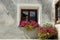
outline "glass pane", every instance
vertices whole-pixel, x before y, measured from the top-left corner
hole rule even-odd
[[[31,20],[35,21],[35,11],[30,11],[30,22]]]
[[[28,11],[23,11],[23,20],[28,20]]]

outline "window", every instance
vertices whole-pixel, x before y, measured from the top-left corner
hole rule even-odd
[[[56,18],[55,22],[56,22],[60,20],[60,1],[58,1],[55,7],[56,11],[55,18],[56,16],[55,20]]]
[[[37,23],[37,9],[21,9],[21,20],[33,21],[36,21]]]

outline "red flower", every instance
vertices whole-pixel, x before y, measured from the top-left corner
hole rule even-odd
[[[56,28],[52,27],[47,27],[46,30],[48,32],[52,35],[56,35]]]
[[[23,26],[21,27],[25,26],[25,21],[21,21],[20,24],[20,26]]]
[[[24,27],[26,25],[31,25],[33,27],[38,27],[38,23],[35,21],[30,21],[32,22],[28,21],[21,21],[20,24],[20,26]]]
[[[44,29],[43,28],[43,27],[39,26],[39,31]]]

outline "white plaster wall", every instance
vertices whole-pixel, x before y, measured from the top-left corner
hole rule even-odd
[[[6,38],[11,39],[16,38],[14,39],[19,38],[20,39],[24,39],[29,38],[24,34],[23,30],[20,30],[22,29],[16,26],[16,22],[17,18],[16,19],[17,15],[16,16],[17,12],[17,9],[15,8],[17,8],[15,4],[10,0],[0,0],[0,39],[8,39]]]

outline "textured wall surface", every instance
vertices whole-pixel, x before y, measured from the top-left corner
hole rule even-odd
[[[52,20],[51,13],[52,15],[52,5],[53,1],[51,0],[41,0],[41,2],[42,6],[42,21],[43,19],[42,23],[49,22],[53,21]],[[39,1],[40,1],[40,0],[37,0]],[[53,15],[53,17],[54,17],[54,16]]]
[[[0,2],[0,38],[21,38],[19,39],[23,38],[22,39],[27,37],[25,36],[23,31],[19,29],[16,25],[16,21],[17,17],[16,19],[17,15],[17,8],[15,4],[14,4],[12,0],[0,0],[1,4]]]
[[[49,22],[50,22],[54,23],[54,19],[55,21],[54,16],[55,18],[54,13],[55,15],[54,11],[55,10],[53,5],[52,7],[53,4],[54,6],[53,2],[55,1],[49,0],[0,0],[0,10],[1,8],[0,13],[0,20],[1,18],[0,23],[0,38],[29,38],[28,35],[24,34],[24,33],[23,29],[20,28],[16,26],[17,14],[17,4],[22,4],[22,3],[26,4],[24,3],[28,4],[26,3],[31,4],[42,4],[42,16],[41,14],[42,20],[41,18],[42,22],[42,23]],[[2,16],[1,17],[1,15],[2,15]],[[2,20],[2,21],[1,22],[1,20]]]

